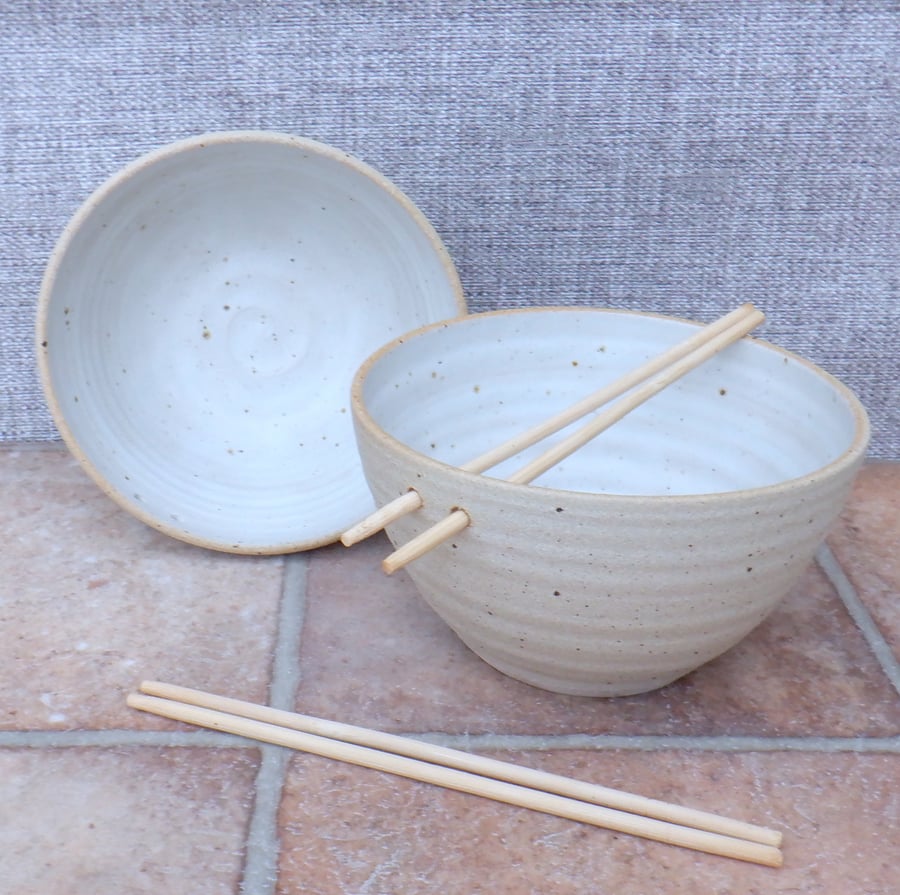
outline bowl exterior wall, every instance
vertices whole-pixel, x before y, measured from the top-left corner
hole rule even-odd
[[[388,536],[398,547],[457,507],[465,508],[473,522],[462,533],[409,565],[407,570],[425,600],[477,655],[509,676],[552,691],[574,695],[621,696],[662,687],[726,651],[758,626],[800,578],[846,499],[860,461],[779,487],[704,496],[651,498],[569,492],[507,483],[466,473],[397,447],[392,439],[357,422],[357,436],[364,470],[378,506],[414,487],[424,499],[423,508],[388,527]]]

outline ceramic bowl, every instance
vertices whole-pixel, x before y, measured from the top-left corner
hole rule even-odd
[[[469,527],[406,568],[425,600],[474,652],[503,673],[536,686],[566,694],[605,696],[635,694],[663,686],[731,648],[763,620],[801,577],[844,501],[865,452],[869,429],[865,412],[851,392],[831,376],[797,356],[760,341],[745,338],[671,386],[529,486],[501,480],[548,446],[545,442],[479,477],[456,467],[562,409],[693,333],[697,324],[678,319],[599,309],[547,308],[474,315],[401,337],[368,359],[354,379],[352,406],[363,467],[378,506],[414,487],[425,506],[387,528],[397,547],[459,506],[472,517]]]
[[[349,384],[361,361],[379,346],[412,328],[466,312],[459,281],[444,246],[426,219],[398,189],[370,167],[335,149],[310,140],[266,132],[215,133],[180,142],[145,156],[118,173],[89,198],[65,230],[50,260],[41,291],[37,331],[40,370],[51,411],[66,444],[103,489],[130,512],[169,535],[211,548],[242,553],[282,553],[326,544],[372,506],[355,447],[349,409]]]

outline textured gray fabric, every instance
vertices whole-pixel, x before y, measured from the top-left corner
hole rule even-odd
[[[709,319],[748,299],[769,313],[763,335],[818,362],[853,387],[870,410],[874,429],[873,457],[900,458],[898,325],[900,321],[900,6],[886,2],[500,2],[233,2],[229,0],[160,0],[126,3],[97,0],[0,0],[0,440],[56,438],[35,374],[32,337],[35,301],[45,261],[66,220],[90,191],[128,160],[171,140],[210,130],[261,127],[313,137],[354,153],[390,177],[417,203],[441,233],[459,269],[471,308],[560,303],[642,308]]]

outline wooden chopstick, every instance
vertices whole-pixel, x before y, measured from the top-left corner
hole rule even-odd
[[[733,325],[760,313],[749,302],[701,329],[690,337],[571,405],[555,415],[516,435],[499,445],[461,465],[461,469],[476,473],[481,473],[528,448],[616,398],[687,355]],[[340,542],[349,547],[369,537],[403,516],[420,508],[423,504],[421,497],[413,488],[389,502],[343,533]]]
[[[140,687],[140,693],[220,711],[301,731],[440,764],[625,811],[778,847],[783,839],[777,831],[703,811],[684,807],[472,754],[384,732],[281,710],[163,682],[145,680]]]
[[[781,866],[780,833],[765,828],[543,772],[386,733],[297,714],[159,682],[143,682],[140,693],[128,695],[128,706],[165,717],[366,767],[637,836],[710,853],[774,867]]]
[[[616,403],[593,418],[589,422],[508,477],[506,481],[522,484],[527,484],[585,445],[637,407],[724,349],[745,336],[765,319],[763,313],[755,309],[725,329],[711,332],[707,326],[700,333],[705,337],[700,345],[641,384]],[[383,560],[382,567],[386,573],[391,574],[433,549],[468,526],[472,520],[465,509],[456,509],[433,526],[420,533]]]

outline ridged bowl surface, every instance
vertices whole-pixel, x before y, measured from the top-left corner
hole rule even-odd
[[[437,234],[408,198],[375,170],[338,150],[310,140],[267,132],[241,131],[201,135],[152,152],[117,173],[83,204],[63,233],[47,267],[38,314],[38,355],[45,391],[58,428],[74,454],[106,493],[137,517],[171,536],[210,548],[239,553],[280,553],[327,544],[372,505],[358,457],[349,410],[349,388],[357,367],[375,349],[408,330],[466,312],[457,274]]]
[[[661,687],[727,651],[764,620],[802,575],[844,502],[867,447],[867,415],[853,394],[837,380],[800,357],[757,340],[743,339],[655,397],[530,486],[501,481],[548,445],[543,443],[481,476],[461,471],[457,466],[565,407],[694,332],[697,324],[672,318],[600,309],[543,308],[474,315],[404,336],[368,359],[355,378],[352,405],[363,468],[378,506],[414,487],[424,499],[423,508],[388,527],[391,542],[401,545],[458,506],[467,510],[473,523],[461,533],[406,568],[425,600],[476,654],[509,676],[560,693],[600,696],[628,695]]]

